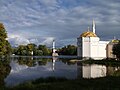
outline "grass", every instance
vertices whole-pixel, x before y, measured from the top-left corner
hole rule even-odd
[[[68,80],[64,78],[57,78],[52,77],[44,79],[42,78],[38,79],[34,81],[31,81],[17,86],[10,88],[6,88],[2,90],[120,90],[120,77],[108,77],[93,79],[82,79],[72,80]]]
[[[97,64],[109,66],[117,66],[115,67],[120,66],[120,61],[119,60],[109,59],[97,60],[91,60],[93,59],[89,60],[81,61],[81,63],[86,64]]]

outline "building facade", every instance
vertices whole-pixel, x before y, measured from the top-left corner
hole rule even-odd
[[[109,42],[110,41],[100,41],[100,38],[96,35],[95,30],[95,23],[94,20],[92,26],[92,30],[91,32],[89,28],[88,27],[88,31],[82,33],[77,39],[77,53],[78,57],[86,58],[90,58],[97,59],[106,58],[106,47]]]

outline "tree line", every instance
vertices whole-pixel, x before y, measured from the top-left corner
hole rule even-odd
[[[23,45],[19,45],[18,47],[14,48],[13,49],[12,53],[14,53],[16,55],[21,55],[28,56],[32,55],[37,56],[48,56],[52,55],[52,48],[49,48],[45,45],[38,45],[38,46],[32,43],[31,44]],[[61,48],[59,48],[57,49],[57,53],[60,55],[77,55],[77,47],[73,45],[69,45],[65,46]]]
[[[48,46],[44,45],[41,45],[37,46],[37,45],[30,43],[32,44],[22,45],[17,46],[19,47],[13,48],[13,53],[16,55],[21,55],[28,56],[32,55],[39,56],[46,56],[51,54],[52,52],[52,50],[46,47]]]

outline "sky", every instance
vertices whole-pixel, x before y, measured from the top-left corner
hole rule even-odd
[[[76,45],[77,41],[77,37],[79,37],[82,32],[86,31],[89,26],[91,30],[92,28],[92,20],[94,19],[96,23],[96,33],[101,39],[102,40],[109,40],[113,39],[114,35],[117,39],[120,39],[120,0],[0,0],[0,22],[4,24],[5,27],[8,34],[8,39],[12,46],[14,46],[22,44],[34,43],[38,45],[41,44],[46,44],[49,48],[52,44],[53,39],[55,39],[56,43],[56,47],[62,47],[69,44]]]

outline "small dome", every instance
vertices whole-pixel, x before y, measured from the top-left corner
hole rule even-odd
[[[120,42],[118,39],[114,39],[110,41],[109,44],[116,44]]]
[[[98,36],[94,33],[90,31],[85,31],[87,32],[83,32],[80,36],[81,37],[96,37]]]

